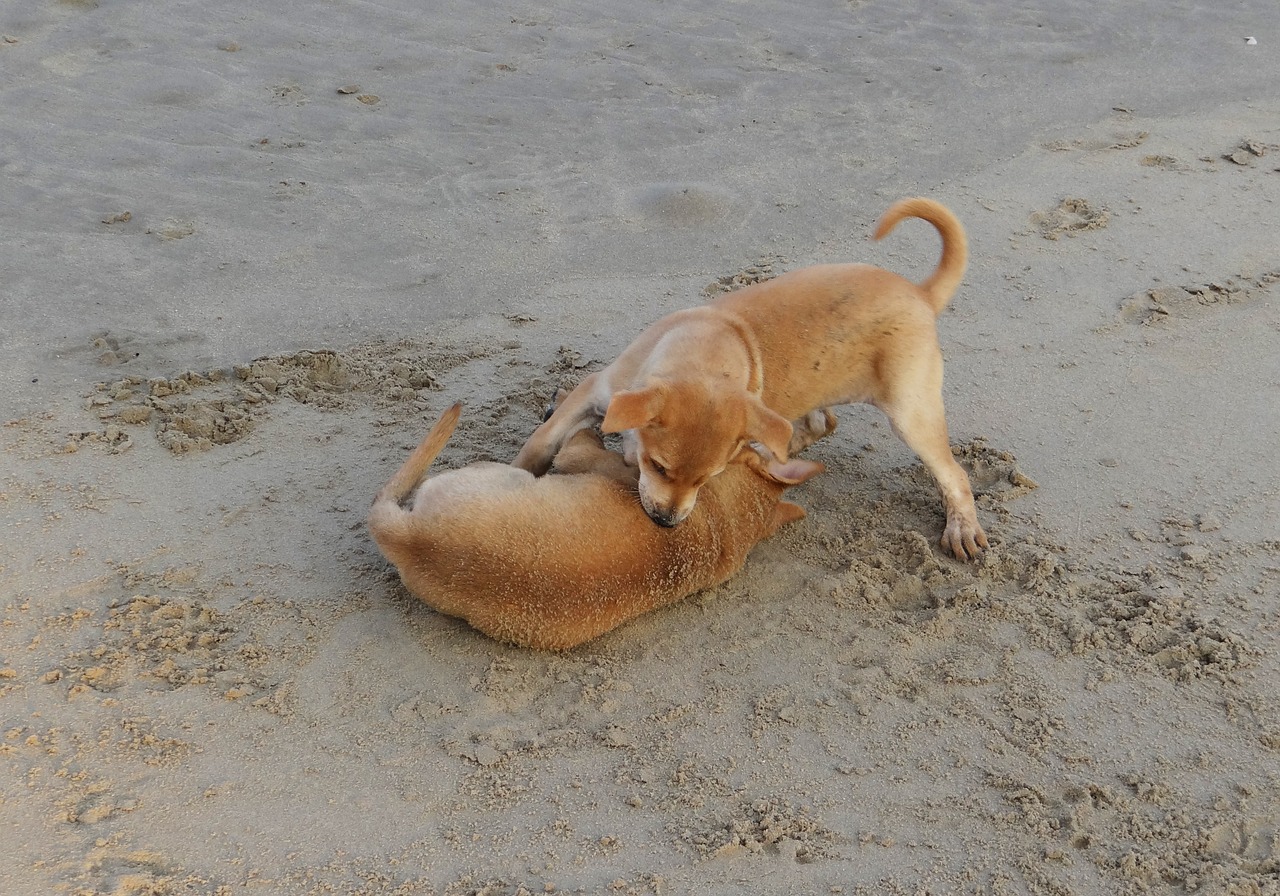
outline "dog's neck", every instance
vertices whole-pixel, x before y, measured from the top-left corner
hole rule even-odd
[[[717,309],[724,325],[736,335],[746,355],[748,380],[746,387],[750,394],[758,396],[762,393],[764,384],[764,374],[762,354],[758,343],[748,324],[739,316],[722,309]]]
[[[652,352],[644,375],[657,378],[683,379],[687,374],[689,359],[696,359],[699,364],[723,377],[726,385],[743,389],[755,396],[762,395],[764,383],[763,359],[759,344],[745,321],[734,313],[711,307],[698,307],[676,313],[700,320],[722,331],[723,339],[710,334],[705,327],[690,328],[672,327],[662,338],[658,349]],[[668,367],[678,372],[679,376],[671,376]]]

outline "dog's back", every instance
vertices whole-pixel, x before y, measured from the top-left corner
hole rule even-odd
[[[913,198],[897,202],[882,215],[875,237],[882,238],[904,219],[916,216],[934,225],[943,239],[941,259],[930,277],[918,285],[892,271],[860,263],[822,264],[801,268],[723,296],[712,305],[744,320],[757,340],[764,370],[763,400],[769,408],[790,419],[820,407],[881,399],[886,370],[921,346],[937,347],[936,317],[952,298],[967,265],[967,244],[962,225],[946,207],[929,199]]]

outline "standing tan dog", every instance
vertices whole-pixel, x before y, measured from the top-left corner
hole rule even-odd
[[[637,470],[604,446],[594,429],[576,432],[555,458],[556,475],[537,478],[526,471],[495,463],[478,463],[424,480],[427,470],[452,433],[459,416],[459,404],[450,408],[375,499],[367,521],[382,554],[396,566],[407,589],[436,610],[460,618],[495,639],[535,648],[566,649],[587,641],[639,615],[725,581],[742,566],[750,549],[784,523],[804,517],[804,509],[780,499],[785,487],[801,483],[824,469],[821,464],[803,460],[767,461],[748,448],[742,461],[708,484],[695,510],[678,530],[653,526],[636,499]],[[824,410],[797,421],[791,449],[797,451],[833,430],[836,418]]]
[[[865,264],[831,264],[801,269],[729,294],[708,305],[676,312],[650,326],[608,367],[585,378],[524,445],[512,464],[536,474],[545,472],[559,447],[577,430],[599,419],[604,432],[626,432],[627,460],[640,466],[639,491],[645,511],[659,524],[673,527],[691,514],[700,488],[728,466],[746,444],[755,441],[782,459],[788,436],[787,421],[821,407],[852,402],[871,402],[888,416],[896,434],[920,457],[937,481],[948,520],[940,544],[959,559],[975,558],[989,542],[979,522],[968,477],[951,454],[941,393],[943,369],[935,321],[956,290],[968,261],[964,228],[946,207],[918,197],[896,202],[881,218],[874,237],[880,240],[905,218],[916,217],[933,224],[942,238],[942,257],[934,273],[918,286],[897,274]]]

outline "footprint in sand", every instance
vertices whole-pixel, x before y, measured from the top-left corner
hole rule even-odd
[[[1057,240],[1062,234],[1073,235],[1079,232],[1104,228],[1109,224],[1110,213],[1106,208],[1096,207],[1083,198],[1065,198],[1055,207],[1046,211],[1034,213],[1031,217],[1032,226],[1047,240]]]
[[[1203,308],[1236,304],[1252,300],[1271,288],[1276,282],[1280,282],[1280,272],[1271,272],[1257,278],[1248,280],[1229,278],[1195,286],[1164,286],[1139,292],[1125,298],[1120,302],[1119,317],[1122,322],[1143,326],[1158,325],[1172,320],[1187,318]]]

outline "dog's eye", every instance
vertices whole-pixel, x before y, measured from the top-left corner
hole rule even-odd
[[[649,460],[649,464],[653,472],[658,476],[662,478],[667,478],[667,467],[651,457]]]

